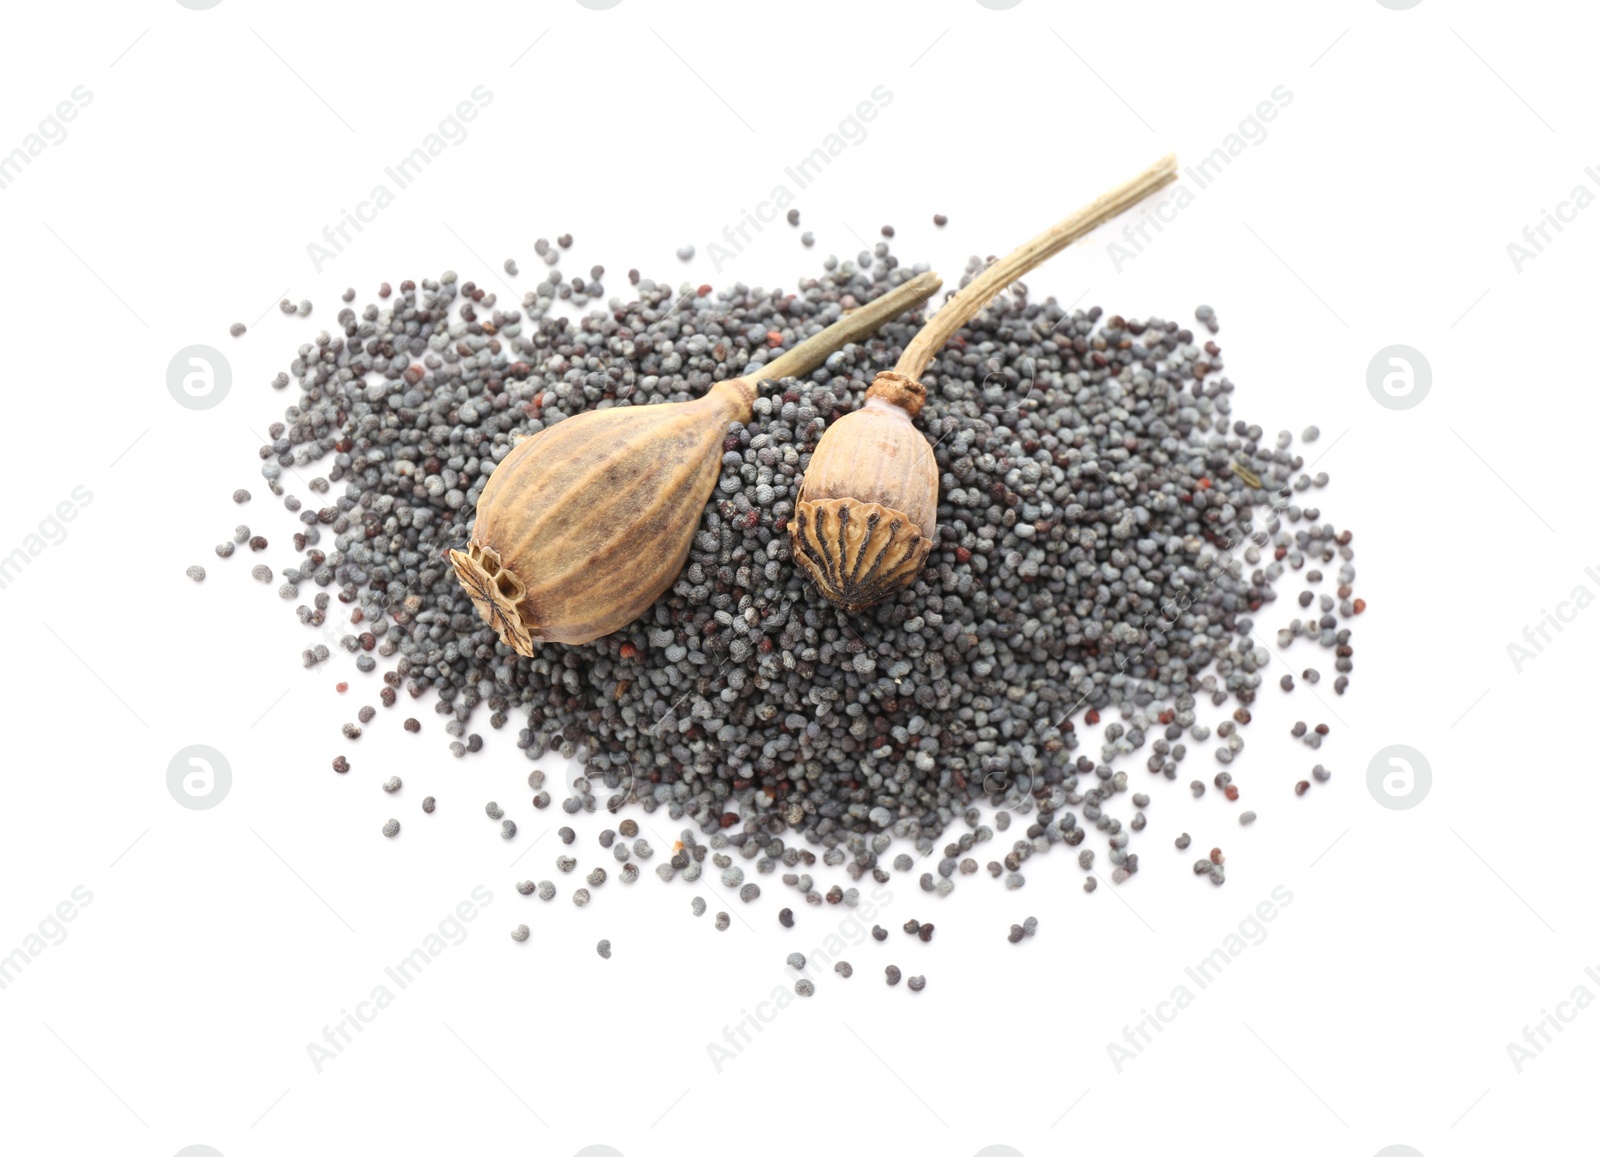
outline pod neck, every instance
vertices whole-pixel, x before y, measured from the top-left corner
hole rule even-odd
[[[705,396],[716,400],[725,407],[729,408],[732,414],[731,420],[748,423],[753,415],[753,402],[758,394],[754,383],[742,377],[725,380],[714,384]]]
[[[867,402],[878,399],[904,410],[909,417],[915,418],[922,408],[926,398],[925,388],[915,378],[893,371],[883,371],[878,374],[866,393]]]

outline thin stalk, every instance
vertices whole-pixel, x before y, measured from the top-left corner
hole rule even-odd
[[[927,271],[848,313],[832,324],[741,379],[747,388],[748,401],[754,399],[754,381],[803,376],[822,364],[828,356],[845,345],[868,337],[893,318],[925,302],[942,286],[942,279],[934,271]]]
[[[1135,177],[1115,187],[992,264],[952,297],[918,332],[899,359],[894,372],[916,381],[936,353],[953,335],[1009,284],[1081,237],[1177,179],[1176,157],[1170,153]]]

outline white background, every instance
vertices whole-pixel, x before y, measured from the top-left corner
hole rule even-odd
[[[646,3],[310,4],[138,2],[12,6],[0,76],[0,154],[16,146],[79,84],[93,101],[0,195],[1,305],[11,336],[4,554],[81,485],[93,500],[0,596],[9,653],[0,953],[19,947],[78,886],[93,898],[0,994],[0,1150],[21,1153],[440,1153],[815,1151],[1174,1151],[1363,1155],[1404,1143],[1427,1155],[1579,1150],[1600,1046],[1600,1011],[1585,1011],[1519,1072],[1506,1048],[1600,967],[1589,847],[1600,794],[1588,748],[1600,610],[1587,609],[1518,674],[1506,646],[1580,584],[1600,595],[1591,461],[1597,212],[1584,211],[1518,272],[1505,247],[1581,183],[1598,193],[1592,13],[1575,4],[1099,5]],[[608,883],[582,912],[553,866],[559,812],[531,810],[513,722],[477,756],[454,761],[431,703],[406,700],[348,744],[338,730],[377,690],[343,655],[308,673],[297,656],[316,640],[248,569],[259,557],[211,551],[242,520],[274,541],[265,561],[283,567],[293,523],[258,476],[260,434],[290,399],[265,384],[339,308],[338,293],[454,268],[513,301],[543,273],[532,240],[572,231],[569,275],[603,262],[615,294],[630,264],[659,279],[789,285],[895,223],[895,252],[958,278],[967,255],[1003,252],[1171,148],[1188,165],[1216,147],[1280,84],[1294,97],[1269,130],[1120,271],[1099,233],[1027,278],[1036,296],[1188,320],[1199,301],[1217,307],[1237,415],[1273,431],[1319,423],[1324,518],[1354,529],[1361,617],[1350,693],[1292,694],[1268,682],[1234,774],[1261,820],[1243,831],[1225,801],[1156,779],[1139,876],[1086,897],[1069,855],[1033,861],[1021,893],[979,876],[939,902],[896,875],[885,943],[851,948],[854,980],[825,976],[719,1072],[706,1051],[848,913],[799,905],[796,930],[778,928],[781,884],[742,906],[707,874],[699,893],[736,916],[726,934],[689,915],[690,885]],[[797,202],[816,249],[781,222],[719,272],[706,249],[881,84],[893,102]],[[494,96],[469,131],[320,272],[305,249],[480,84]],[[319,1073],[306,1049],[481,884],[493,897],[456,944]],[[1115,1067],[1106,1049],[1280,885],[1293,902],[1137,1059]],[[1422,350],[1434,372],[1430,396],[1403,413],[1379,406],[1365,387],[1368,360],[1392,342]],[[181,809],[166,790],[167,762],[190,743],[225,752],[234,784],[213,811]],[[194,413],[168,395],[167,362],[195,342],[223,350],[234,380],[222,405]],[[1365,786],[1368,760],[1395,742],[1426,754],[1433,788],[1411,811],[1382,808]],[[1169,841],[1180,829],[1229,851],[1226,887],[1196,879]],[[1316,754],[1287,738],[1295,718],[1332,727]],[[887,962],[929,978],[923,994],[882,985]],[[1335,776],[1300,800],[1287,787],[1318,760]],[[481,810],[493,798],[523,827],[508,845]],[[513,891],[527,877],[562,884],[549,906]],[[908,915],[939,924],[928,946],[899,931]],[[592,816],[579,840],[584,870],[601,861]],[[1005,929],[1032,913],[1039,935],[1013,947]],[[284,295],[316,303],[307,321],[275,311]],[[522,262],[515,295],[496,279],[505,256]],[[1183,770],[1211,778],[1209,751],[1196,750]],[[1268,632],[1300,589],[1286,578]]]

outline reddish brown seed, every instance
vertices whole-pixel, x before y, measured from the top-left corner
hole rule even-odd
[[[1310,785],[1309,781],[1301,780],[1296,783],[1294,790],[1297,796],[1303,796],[1309,789]]]
[[[1224,864],[1225,858],[1220,848],[1212,848],[1209,854],[1209,857],[1212,863],[1216,865]]]
[[[1229,801],[1236,801],[1239,796],[1239,790],[1236,785],[1230,784],[1224,788],[1224,794]]]
[[[1315,733],[1319,735],[1327,735],[1329,731],[1328,725],[1324,723],[1319,723],[1314,728]]]
[[[390,284],[385,282],[380,285],[378,293],[380,298],[387,298],[391,295],[392,291]]]
[[[1355,613],[1359,614],[1363,612],[1366,606],[1365,599],[1358,598],[1353,601],[1352,607]]]
[[[341,682],[336,685],[336,691],[341,694],[346,692],[348,688],[348,682]]]
[[[1247,724],[1251,722],[1251,713],[1245,708],[1241,706],[1233,714],[1234,719],[1240,724]]]
[[[332,761],[333,770],[341,774],[348,772],[350,766],[346,757],[340,755]]]
[[[1100,715],[1097,709],[1091,709],[1085,713],[1085,722],[1090,725],[1094,725],[1100,723]]]

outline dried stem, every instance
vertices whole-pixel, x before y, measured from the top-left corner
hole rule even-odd
[[[1169,154],[1134,178],[1110,190],[1001,259],[995,261],[952,298],[918,332],[899,359],[895,372],[916,381],[939,349],[1005,287],[1077,239],[1120,214],[1177,178],[1176,156]]]
[[[942,286],[942,280],[937,273],[928,270],[845,315],[819,333],[795,346],[742,379],[735,379],[735,383],[743,386],[749,400],[754,398],[754,381],[801,376],[810,372],[843,346],[871,335],[891,319],[925,302]]]

